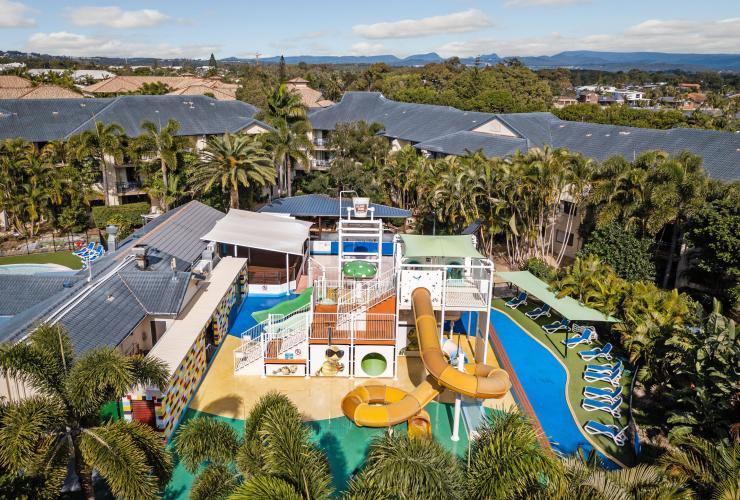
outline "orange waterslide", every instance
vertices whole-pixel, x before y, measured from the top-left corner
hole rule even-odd
[[[441,350],[439,334],[432,304],[430,292],[424,288],[416,288],[412,294],[412,304],[422,361],[433,382],[423,382],[410,393],[397,388],[376,384],[361,386],[349,392],[342,400],[342,409],[344,414],[357,425],[372,427],[383,427],[392,426],[407,420],[418,414],[426,405],[438,395],[440,388],[437,384],[450,389],[455,392],[476,398],[486,399],[503,397],[511,387],[508,374],[503,370],[479,363],[467,363],[462,372],[449,364]]]

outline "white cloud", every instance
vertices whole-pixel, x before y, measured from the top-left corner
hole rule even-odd
[[[65,14],[70,22],[78,26],[93,26],[97,25],[119,29],[141,28],[157,26],[169,20],[168,16],[157,10],[153,9],[148,9],[125,11],[119,7],[115,6],[102,7],[87,6],[67,10]]]
[[[391,53],[391,50],[386,47],[380,43],[375,43],[359,42],[361,43],[356,43],[351,46],[349,51],[351,55],[360,56],[364,56],[383,55]]]
[[[13,28],[32,27],[36,25],[36,20],[30,16],[33,10],[22,3],[9,0],[0,0],[0,28]]]
[[[562,6],[575,4],[582,3],[587,3],[591,0],[508,0],[506,3],[507,6],[523,7],[536,6]]]
[[[491,22],[487,15],[478,9],[471,9],[450,14],[417,19],[412,19],[390,22],[384,22],[366,25],[355,25],[351,31],[356,35],[371,39],[390,38],[406,38],[427,36],[448,33],[459,33],[475,31],[491,26]]]
[[[568,50],[623,51],[641,51],[683,53],[736,53],[740,44],[740,17],[712,21],[664,20],[648,20],[628,28],[623,33],[609,34],[596,34],[579,37],[564,36],[558,32],[535,37],[508,39],[496,39],[492,38],[450,42],[437,48],[437,52],[444,57],[455,56],[470,56],[493,53],[504,55],[526,56],[549,55]]]
[[[178,46],[166,43],[152,43],[146,40],[129,41],[101,36],[91,36],[61,31],[50,33],[35,33],[29,39],[26,46],[27,51],[46,53],[53,55],[86,56],[131,57],[182,58],[207,58],[211,52],[218,52],[219,46],[191,45]]]

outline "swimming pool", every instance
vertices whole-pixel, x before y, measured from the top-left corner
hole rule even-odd
[[[588,454],[593,447],[581,431],[571,412],[566,399],[566,387],[567,377],[565,369],[555,357],[505,314],[492,308],[490,315],[492,325],[537,416],[554,449],[559,452],[567,455],[575,453],[580,445]],[[598,454],[609,469],[618,467],[601,453]]]
[[[13,274],[32,275],[48,273],[52,273],[55,275],[60,275],[61,273],[69,275],[76,273],[76,271],[64,266],[56,264],[7,264],[5,265],[0,265],[0,274]]]
[[[258,323],[250,316],[254,312],[268,309],[281,302],[297,297],[297,294],[269,295],[249,294],[240,307],[236,315],[231,319],[230,323],[229,334],[240,338],[242,333]]]

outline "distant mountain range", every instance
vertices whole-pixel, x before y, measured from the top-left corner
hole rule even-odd
[[[609,52],[587,51],[567,51],[550,56],[530,56],[517,58],[524,64],[532,69],[553,68],[585,69],[611,71],[623,71],[634,69],[653,71],[673,70],[700,71],[706,70],[717,71],[740,72],[740,54],[682,54],[651,52]],[[420,66],[431,63],[442,62],[446,59],[433,52],[424,54],[417,54],[402,58],[392,55],[360,56],[323,56],[305,55],[284,57],[287,64],[296,64],[303,62],[309,64],[350,65],[383,63],[395,66]],[[187,63],[198,65],[206,65],[208,60],[191,60],[181,59],[163,60],[152,58],[131,58],[101,57],[79,58],[38,54],[29,54],[33,57],[66,60],[82,60],[104,65],[180,65]],[[500,63],[505,59],[496,53],[478,56],[480,63],[488,65]],[[243,58],[230,57],[218,60],[223,63],[239,63],[254,62],[255,58]],[[12,59],[21,60],[26,58],[27,54],[16,51],[11,51],[0,54]],[[280,56],[260,58],[260,63],[275,64],[279,62]],[[475,57],[460,58],[464,64],[472,65],[477,61]]]

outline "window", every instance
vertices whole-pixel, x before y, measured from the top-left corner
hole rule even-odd
[[[570,214],[570,210],[573,210],[573,216],[577,215],[577,207],[575,207],[573,203],[568,201],[563,200],[562,202],[561,200],[561,210],[563,214],[568,215]]]
[[[565,232],[561,230],[556,230],[555,241],[562,244],[565,240]],[[567,244],[567,246],[573,246],[574,234],[572,233],[568,233]]]

